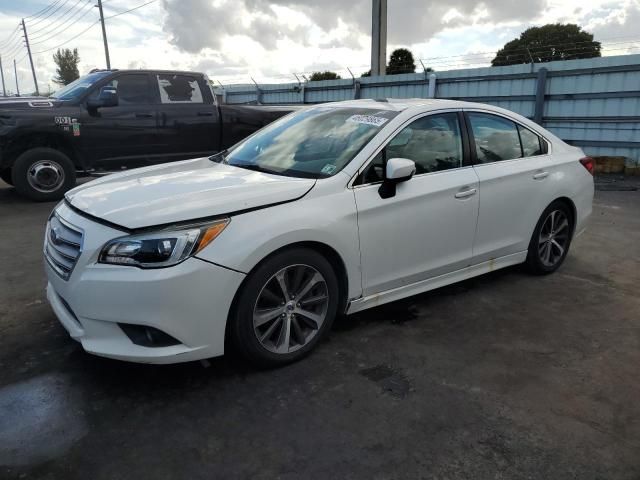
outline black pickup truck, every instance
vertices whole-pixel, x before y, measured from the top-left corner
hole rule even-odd
[[[49,97],[7,98],[0,100],[0,178],[12,185],[23,195],[37,201],[56,200],[76,184],[76,172],[109,171],[209,155],[229,147],[270,122],[292,111],[295,107],[274,106],[218,105],[206,74],[190,72],[148,70],[100,70],[80,78]]]

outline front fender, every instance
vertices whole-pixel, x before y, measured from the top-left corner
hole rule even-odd
[[[216,264],[248,274],[257,264],[272,253],[286,246],[302,242],[318,242],[335,250],[342,259],[347,273],[349,289],[349,300],[362,295],[362,289],[356,207],[353,192],[347,188],[332,194],[306,196],[299,200],[263,209],[232,217],[231,222],[218,238],[196,256]]]

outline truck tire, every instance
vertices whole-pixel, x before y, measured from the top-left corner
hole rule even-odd
[[[11,168],[7,168],[5,169],[0,169],[0,179],[1,179],[6,183],[12,186],[13,186],[12,173]]]
[[[34,201],[53,201],[61,199],[66,191],[74,187],[76,183],[76,172],[74,164],[65,154],[52,148],[38,147],[26,151],[17,158],[12,169],[12,175],[13,185],[20,194]]]

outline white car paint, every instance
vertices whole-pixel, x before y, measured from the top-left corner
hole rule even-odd
[[[339,259],[336,268],[345,271],[348,283],[347,314],[525,261],[528,242],[544,208],[560,196],[571,200],[576,210],[576,233],[582,230],[592,208],[593,178],[578,161],[584,154],[527,119],[497,107],[454,101],[417,99],[380,101],[364,100],[331,104],[327,108],[353,107],[399,111],[339,173],[324,179],[292,178],[250,171],[201,159],[139,169],[110,176],[72,190],[54,213],[84,233],[83,251],[68,280],[64,280],[45,262],[48,278],[48,299],[61,322],[88,352],[119,359],[153,363],[170,363],[223,355],[225,330],[231,304],[244,279],[259,263],[275,251],[302,242],[332,250]],[[395,197],[381,199],[376,185],[353,185],[356,177],[387,141],[413,120],[426,114],[464,110],[482,111],[506,117],[529,128],[549,142],[549,153],[543,155],[417,175],[398,185]],[[97,263],[101,249],[110,240],[125,235],[130,230],[214,217],[229,214],[231,222],[213,242],[193,257],[175,266],[151,270]],[[118,322],[154,326],[181,341],[180,345],[153,348],[134,345],[118,326]]]

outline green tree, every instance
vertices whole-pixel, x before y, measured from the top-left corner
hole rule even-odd
[[[367,70],[369,71],[364,72],[361,74],[361,78],[364,77],[370,77],[371,75],[371,70]]]
[[[56,53],[53,55],[53,59],[57,66],[56,71],[57,76],[52,80],[56,83],[62,85],[66,85],[79,78],[78,62],[81,61],[76,47],[72,50],[68,49],[58,49]]]
[[[331,80],[341,79],[341,76],[334,72],[330,71],[326,71],[322,72],[318,71],[319,72],[313,72],[308,80],[312,81]]]
[[[593,34],[586,32],[579,26],[575,24],[549,24],[539,27],[531,27],[521,33],[519,37],[505,44],[503,48],[498,51],[492,62],[492,66],[499,66],[528,63],[541,63],[553,61],[599,57],[601,56],[601,43],[593,40]]]
[[[414,73],[416,68],[413,55],[410,50],[404,48],[400,48],[393,51],[386,69],[386,73],[390,75],[410,73]]]

